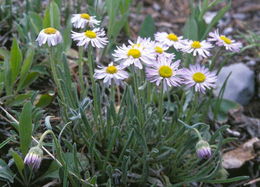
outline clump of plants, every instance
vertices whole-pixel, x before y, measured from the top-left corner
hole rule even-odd
[[[128,14],[131,1],[118,1],[106,0],[103,6],[107,9],[103,16],[108,15],[108,25],[104,25],[102,20],[92,6],[80,13],[69,15],[62,28],[60,22],[62,18],[60,1],[50,1],[43,18],[31,9],[24,19],[33,24],[28,28],[20,25],[17,39],[13,40],[11,51],[5,53],[1,72],[5,74],[2,94],[10,105],[1,107],[12,126],[10,136],[1,145],[5,146],[10,142],[15,142],[19,147],[11,148],[8,156],[9,164],[1,160],[3,178],[8,184],[17,183],[27,186],[33,186],[52,179],[65,186],[178,186],[194,182],[215,183],[222,183],[245,179],[245,177],[229,178],[226,171],[221,167],[221,146],[231,140],[223,137],[222,133],[229,127],[223,126],[218,129],[212,129],[210,124],[217,120],[221,101],[221,91],[218,97],[213,97],[213,90],[216,86],[217,76],[221,67],[226,63],[226,59],[219,64],[216,63],[219,56],[226,57],[228,53],[238,52],[242,47],[241,43],[213,28],[228,9],[230,3],[220,11],[208,26],[203,19],[205,12],[215,6],[219,1],[205,1],[198,7],[191,4],[192,13],[185,26],[183,37],[174,33],[158,32],[151,35],[145,34],[122,44],[115,45],[116,37],[127,22],[124,17]],[[45,73],[50,76],[57,91],[58,113],[59,121],[54,124],[46,106],[53,101],[53,94],[26,93],[32,83]],[[71,49],[71,42],[77,51],[77,77],[73,78],[66,53]],[[12,101],[23,94],[23,99],[16,106],[24,105],[20,113],[14,110]],[[24,58],[17,40],[24,41],[28,49]],[[37,60],[45,60],[45,69],[33,58],[37,55]],[[119,14],[124,22],[118,21],[116,7],[120,8]],[[38,63],[33,70],[32,63]],[[27,29],[29,34],[23,33]]]

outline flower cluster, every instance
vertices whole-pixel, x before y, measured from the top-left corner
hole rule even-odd
[[[192,65],[192,64],[187,68],[180,68],[182,65],[180,60],[175,60],[175,55],[166,51],[171,47],[178,51],[185,53],[191,53],[195,56],[200,56],[202,59],[211,56],[210,51],[214,46],[224,46],[226,50],[235,51],[239,50],[242,44],[230,39],[223,35],[219,35],[217,31],[208,34],[211,38],[201,41],[194,41],[186,39],[173,33],[160,32],[155,34],[155,41],[153,41],[149,38],[144,38],[138,37],[135,42],[129,40],[127,45],[118,46],[113,55],[115,62],[119,64],[118,66],[112,65],[116,70],[120,66],[120,70],[111,71],[105,70],[111,68],[111,64],[107,67],[100,67],[101,69],[95,70],[95,79],[104,79],[105,85],[110,85],[112,80],[118,85],[122,83],[123,77],[118,74],[123,71],[125,76],[124,79],[127,78],[127,74],[123,69],[131,66],[142,70],[145,66],[145,71],[147,80],[154,83],[158,86],[162,84],[163,90],[166,90],[170,87],[177,87],[185,84],[188,88],[193,86],[196,92],[205,93],[207,89],[214,88],[217,79],[216,72],[210,72],[208,68],[199,63]],[[100,74],[104,71],[103,75]]]
[[[73,14],[71,21],[73,25],[76,29],[85,29],[84,32],[76,32],[72,31],[72,39],[78,42],[77,45],[80,46],[84,46],[86,49],[91,42],[92,47],[103,48],[108,42],[106,35],[105,37],[105,32],[103,28],[95,28],[95,26],[100,24],[100,21],[96,20],[96,17],[90,15],[86,13],[81,13],[83,14]],[[38,42],[39,46],[41,46],[47,43],[49,47],[58,45],[58,44],[62,42],[62,36],[60,32],[56,29],[52,27],[42,29],[38,36],[36,40]]]
[[[100,23],[100,21],[96,20],[95,16],[92,16],[86,13],[81,13],[83,14],[73,14],[71,21],[74,27],[77,28],[82,29],[86,29],[82,32],[76,32],[72,31],[72,38],[73,40],[78,42],[77,45],[80,46],[84,46],[86,49],[90,43],[93,47],[102,48],[108,43],[108,40],[106,36],[105,37],[105,32],[103,28],[97,27]],[[87,26],[87,30],[86,28]]]
[[[177,35],[173,33],[159,32],[154,35],[155,41],[153,41],[149,38],[144,38],[138,37],[135,42],[129,40],[127,45],[118,46],[112,55],[113,55],[115,62],[111,62],[107,67],[100,66],[95,71],[94,78],[99,79],[103,79],[104,84],[108,86],[114,83],[117,85],[122,85],[124,80],[128,78],[128,74],[124,69],[130,66],[143,70],[144,66],[147,80],[159,86],[161,83],[164,91],[171,87],[175,87],[183,85],[187,85],[187,87],[194,87],[196,92],[206,93],[206,89],[214,88],[217,77],[216,76],[216,72],[210,72],[209,69],[198,63],[194,65],[190,65],[189,68],[179,68],[182,66],[180,60],[175,60],[175,54],[167,52],[169,48],[173,48],[179,52],[188,53],[204,58],[211,56],[210,50],[216,45],[230,51],[237,52],[242,47],[241,43],[235,41],[223,35],[220,35],[218,30],[209,33],[209,37],[207,40],[197,41],[193,41]],[[77,46],[83,46],[86,48],[90,45],[97,48],[104,48],[108,41],[103,28],[97,27],[100,23],[95,16],[92,16],[86,13],[80,14],[73,14],[71,21],[73,25],[76,29],[86,29],[82,32],[77,32],[73,31],[71,36],[74,41],[77,41]],[[50,46],[54,46],[62,42],[62,37],[60,32],[54,28],[50,27],[42,30],[39,34],[36,40],[40,46],[46,43]],[[118,65],[113,64],[118,63]]]

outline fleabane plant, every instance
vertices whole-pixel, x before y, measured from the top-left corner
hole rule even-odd
[[[216,56],[215,49],[227,50],[233,52],[238,52],[242,46],[242,44],[220,34],[218,30],[210,33],[208,38],[203,40],[193,40],[174,33],[158,32],[153,36],[154,40],[148,37],[144,38],[139,36],[135,39],[129,39],[127,43],[119,44],[105,60],[100,55],[109,42],[105,29],[100,26],[101,22],[88,13],[72,14],[71,22],[74,27],[71,33],[71,38],[79,48],[79,58],[78,63],[79,71],[80,91],[68,92],[78,101],[65,100],[66,95],[64,91],[67,85],[58,85],[62,102],[67,112],[65,119],[74,125],[72,129],[71,142],[76,143],[78,147],[82,147],[83,153],[91,163],[83,172],[79,173],[83,181],[88,179],[82,173],[97,177],[100,184],[126,185],[135,184],[151,185],[151,181],[155,181],[163,185],[176,184],[180,185],[185,183],[214,180],[221,164],[221,152],[222,140],[221,129],[215,133],[205,123],[209,121],[205,112],[209,111],[212,98],[212,92],[216,85],[218,68],[214,67],[214,63],[209,64]],[[45,28],[39,34],[36,40],[40,46],[47,44],[50,49],[61,43],[62,39],[60,32],[53,28]],[[66,74],[66,79],[59,81],[54,63],[52,63],[53,75],[56,84],[64,83],[70,75]],[[30,163],[27,158],[25,163]],[[86,98],[89,103],[85,104]],[[84,100],[81,104],[80,99]]]

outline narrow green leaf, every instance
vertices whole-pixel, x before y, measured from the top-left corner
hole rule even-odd
[[[60,27],[60,13],[58,5],[53,1],[50,4],[50,10],[49,8],[50,14],[50,19],[51,27],[53,27],[57,29],[61,28]]]
[[[42,179],[51,178],[58,178],[59,176],[59,175],[58,171],[60,167],[57,163],[56,161],[52,161],[52,162],[49,167],[47,171],[41,176]]]
[[[60,13],[58,5],[54,2],[56,1],[51,1],[45,12],[44,21],[43,19],[43,24],[44,28],[51,27],[55,27],[53,28],[59,29],[60,27]]]
[[[70,35],[71,35],[72,25],[70,19],[68,19],[66,25],[66,27],[64,31],[64,36],[63,41],[64,51],[68,51],[70,49],[72,41]]]
[[[30,100],[30,99],[32,96],[32,92],[28,92],[30,93],[22,94],[18,94],[13,97],[12,97],[6,101],[6,105],[11,106],[23,106],[26,101]]]
[[[18,86],[17,91],[20,91],[21,87],[27,76],[31,67],[33,61],[34,53],[35,53],[33,48],[29,48],[27,51],[26,56],[21,69],[20,78]]]
[[[141,28],[139,34],[142,37],[149,37],[154,38],[154,34],[156,30],[154,21],[152,17],[150,16],[152,15],[147,15],[149,16],[146,16],[141,26]]]
[[[13,180],[15,176],[14,175],[6,163],[1,159],[0,160],[0,179],[3,179],[8,181],[12,183],[13,183]]]
[[[30,72],[26,77],[22,83],[21,81],[21,85],[20,90],[25,88],[35,81],[39,76],[39,73],[37,72]]]
[[[22,172],[24,168],[24,164],[23,160],[17,152],[13,151],[12,152],[12,156],[14,160],[15,164],[18,169],[19,172],[21,176],[23,176],[23,172]]]
[[[43,25],[42,21],[43,22],[41,17],[39,16],[40,15],[34,12],[29,12],[29,17],[31,25],[34,30],[35,33],[38,34],[42,28],[42,23]]]
[[[40,95],[40,97],[36,104],[35,105],[35,106],[43,108],[49,105],[52,101],[54,97],[54,95],[46,94],[42,94],[44,95]]]
[[[46,9],[44,16],[43,23],[43,28],[51,27],[50,14],[50,7],[49,5]]]
[[[221,179],[211,180],[205,181],[205,182],[213,184],[214,184],[229,183],[238,181],[250,179],[249,178],[248,176],[238,176],[240,177],[236,177],[227,179]]]
[[[27,102],[24,106],[22,111],[20,115],[19,122],[19,130],[20,144],[20,148],[23,155],[25,156],[27,153],[31,143],[32,127],[32,104],[29,102]]]
[[[211,30],[218,22],[230,8],[231,6],[231,2],[229,2],[228,5],[222,8],[213,19],[209,25],[208,26],[204,34],[202,39],[205,39],[208,34]]]
[[[1,143],[0,146],[0,150],[2,148],[6,145],[11,141],[13,141],[13,137],[10,137],[8,138]]]
[[[198,26],[196,20],[195,21],[194,17],[190,17],[186,23],[185,22],[184,31],[184,37],[192,40],[197,40],[198,38]]]
[[[6,95],[11,95],[13,90],[13,86],[11,73],[10,64],[6,59],[4,62],[4,83],[5,87]]]
[[[12,84],[15,81],[19,73],[21,65],[22,59],[22,53],[19,47],[17,40],[14,37],[11,49],[10,60],[10,64],[12,65],[10,65],[12,77]]]

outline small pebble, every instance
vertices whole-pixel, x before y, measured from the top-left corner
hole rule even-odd
[[[247,17],[247,15],[242,13],[237,13],[233,15],[233,18],[241,20],[245,20]]]

